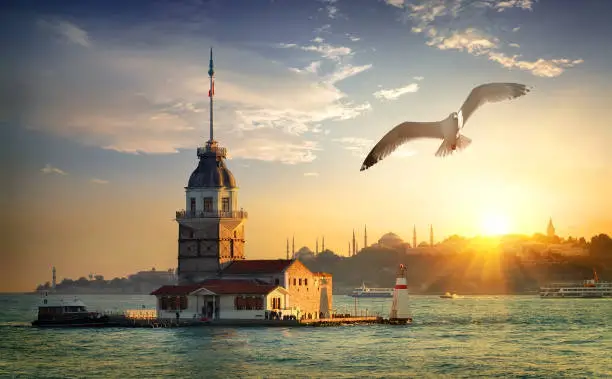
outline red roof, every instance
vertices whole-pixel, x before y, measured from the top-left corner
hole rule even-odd
[[[205,289],[218,295],[225,294],[232,294],[265,295],[271,292],[281,286],[268,284],[263,284],[259,282],[250,280],[209,279],[198,284],[182,285],[175,286],[171,285],[162,286],[150,294],[160,296],[169,295],[188,295],[200,289]]]
[[[203,287],[201,284],[190,284],[188,285],[165,285],[152,292],[151,295],[187,295]]]
[[[293,260],[277,259],[279,260],[250,260],[234,261],[222,271],[222,275],[247,275],[266,274],[283,273],[293,262]]]

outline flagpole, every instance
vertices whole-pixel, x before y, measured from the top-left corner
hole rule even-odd
[[[209,72],[208,70],[210,85],[209,95],[210,99],[210,142],[214,142],[213,127],[213,103],[214,89],[214,85],[213,78],[214,74],[213,55],[212,48],[211,46],[210,51]]]

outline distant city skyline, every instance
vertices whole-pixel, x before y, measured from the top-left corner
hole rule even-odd
[[[392,230],[409,242],[416,224],[420,241],[428,241],[429,225],[434,225],[437,242],[453,234],[545,233],[546,221],[552,216],[558,236],[590,237],[599,233],[612,234],[612,151],[604,144],[612,138],[609,122],[612,50],[609,40],[611,3],[599,1],[496,1],[440,0],[416,1],[389,0],[235,1],[125,3],[65,0],[51,3],[2,5],[0,18],[6,58],[0,71],[0,141],[0,166],[7,183],[0,199],[2,229],[8,237],[2,247],[0,291],[24,291],[48,278],[52,266],[58,266],[59,279],[94,271],[109,277],[122,276],[150,267],[176,267],[177,245],[175,211],[185,207],[185,184],[197,164],[196,149],[208,140],[208,55],[211,45],[215,50],[215,137],[229,152],[228,166],[240,187],[240,206],[248,211],[245,254],[248,259],[285,257],[287,236],[299,244],[325,236],[325,248],[345,253],[352,229],[367,226],[370,239]],[[468,149],[447,159],[433,157],[438,141],[412,143],[366,172],[358,171],[365,154],[388,129],[405,120],[429,120],[444,117],[461,103],[475,84],[511,81],[533,86],[533,92],[518,101],[489,105],[478,112],[467,127],[473,142]]]

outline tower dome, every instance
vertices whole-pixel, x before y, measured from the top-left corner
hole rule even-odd
[[[225,153],[224,148],[213,146],[207,146],[206,150],[198,151],[199,160],[199,164],[190,176],[187,187],[192,188],[237,188],[236,181],[233,175],[224,163]]]

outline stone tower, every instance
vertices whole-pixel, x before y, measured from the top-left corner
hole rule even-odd
[[[198,282],[208,278],[217,276],[218,272],[229,262],[244,259],[245,232],[243,228],[248,214],[238,207],[238,188],[234,177],[225,164],[227,151],[214,140],[213,135],[214,68],[211,47],[209,68],[210,88],[209,92],[210,104],[210,137],[205,146],[197,148],[198,166],[190,176],[186,190],[186,208],[176,212],[176,220],[179,224],[178,237],[178,279],[181,284]]]

